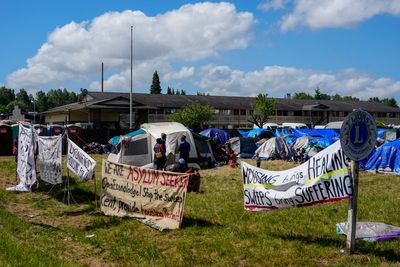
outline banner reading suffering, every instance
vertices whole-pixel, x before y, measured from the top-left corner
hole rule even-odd
[[[252,211],[260,211],[277,209],[281,208],[298,207],[319,204],[336,201],[349,198],[352,194],[352,181],[348,169],[348,164],[344,153],[341,148],[339,140],[337,142],[317,154],[304,163],[294,168],[283,171],[270,171],[258,168],[242,162],[242,175],[244,186],[244,209]]]
[[[180,173],[166,172],[114,163],[103,159],[102,177],[101,210],[107,215],[111,215],[123,217],[126,216],[133,217],[150,226],[158,230],[171,229],[179,229],[182,220],[189,175]]]
[[[62,168],[61,164],[62,158],[62,135],[56,136],[38,136],[38,153],[40,172],[40,176],[42,180],[47,182],[51,184],[58,184],[62,183]]]
[[[34,157],[34,151],[33,132],[32,128],[23,127],[20,123],[19,127],[18,144],[17,172],[20,179],[20,183],[14,187],[7,188],[7,190],[18,191],[30,191],[31,187],[36,181],[36,173]]]
[[[66,139],[68,140],[67,164],[68,169],[72,171],[81,181],[91,179],[93,175],[95,166],[96,166],[96,161],[93,159],[70,139]]]

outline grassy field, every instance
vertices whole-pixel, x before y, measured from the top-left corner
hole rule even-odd
[[[212,265],[217,266],[400,266],[400,239],[383,242],[372,243],[356,241],[356,255],[348,255],[346,248],[346,237],[335,234],[335,223],[346,221],[348,201],[344,201],[318,206],[269,212],[248,212],[243,209],[242,183],[239,169],[224,167],[201,171],[201,193],[188,193],[182,226],[180,230],[160,232],[140,223],[133,219],[106,217],[96,210],[94,185],[93,181],[83,182],[71,181],[72,193],[77,204],[66,205],[64,185],[51,187],[42,183],[38,187],[34,187],[32,193],[17,193],[5,191],[5,188],[16,184],[14,157],[0,157],[0,266],[194,266]],[[383,222],[400,226],[400,176],[373,174],[361,172],[360,177],[358,220]],[[262,168],[275,169],[287,169],[295,165],[282,161],[262,162]],[[100,177],[101,169],[98,163],[95,176]],[[101,191],[98,183],[97,194]],[[101,155],[96,158],[101,163]]]

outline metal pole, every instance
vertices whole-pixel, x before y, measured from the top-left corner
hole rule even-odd
[[[132,130],[132,100],[133,82],[133,26],[131,26],[131,58],[130,81],[130,130]]]
[[[348,220],[347,246],[349,249],[350,254],[353,254],[355,250],[355,239],[356,235],[357,217],[357,205],[358,189],[359,167],[359,162],[357,161],[352,160],[351,163],[351,172],[353,180],[353,194],[349,201]]]

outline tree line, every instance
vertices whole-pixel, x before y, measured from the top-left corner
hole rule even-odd
[[[18,105],[23,112],[32,111],[41,112],[46,111],[52,108],[76,102],[78,101],[78,95],[75,93],[66,89],[52,89],[47,92],[40,91],[36,92],[35,96],[28,94],[25,89],[21,89],[17,92],[13,89],[8,88],[4,87],[0,87],[0,114],[7,113],[11,113],[14,107],[14,106]]]
[[[304,92],[299,92],[294,94],[292,98],[298,100],[328,100],[347,101],[360,101],[358,98],[350,96],[342,96],[338,94],[332,95],[326,94],[321,92],[320,88],[316,88],[315,91],[314,95],[309,94]],[[373,102],[383,103],[389,106],[394,107],[398,107],[397,101],[393,97],[391,98],[383,98],[381,99],[377,97],[372,97],[368,99],[368,101]]]

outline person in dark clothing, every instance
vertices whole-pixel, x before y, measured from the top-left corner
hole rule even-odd
[[[189,159],[190,145],[186,140],[186,136],[183,135],[181,138],[181,142],[178,148],[178,150],[180,154],[180,158],[184,159],[186,167]]]
[[[162,140],[161,138],[157,138],[156,140],[156,144],[155,144],[153,149],[154,151],[154,163],[156,166],[157,170],[163,170],[167,159],[166,156],[165,151],[162,144]]]
[[[162,145],[165,152],[166,154],[166,134],[164,133],[161,134]]]

